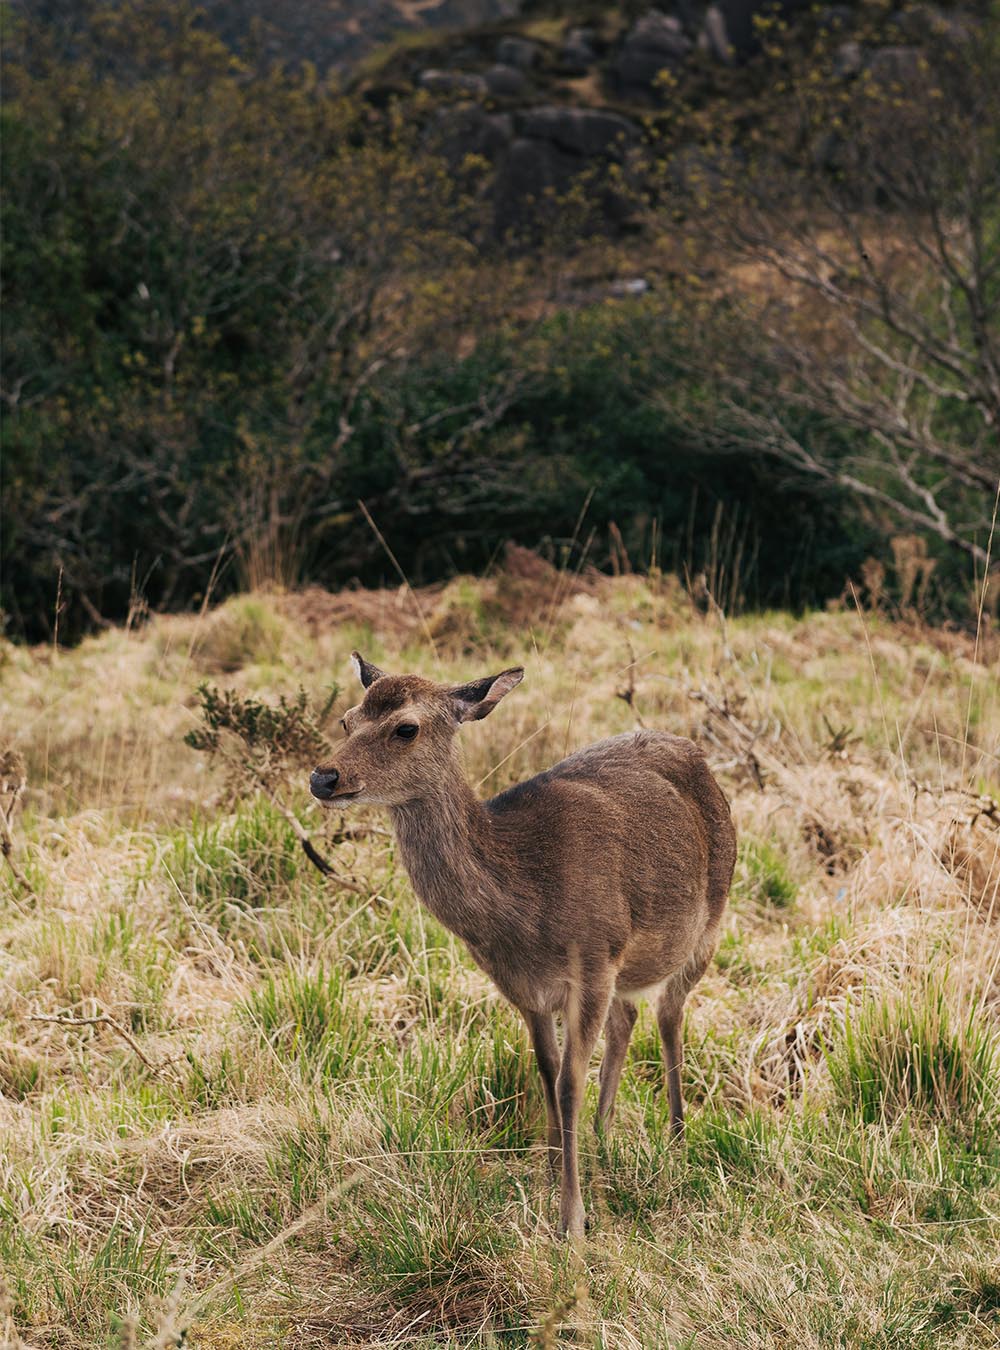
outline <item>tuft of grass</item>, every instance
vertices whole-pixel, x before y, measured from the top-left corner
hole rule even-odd
[[[297,1064],[324,1083],[336,1082],[358,1074],[360,1067],[358,1056],[367,1044],[367,1020],[349,999],[345,983],[338,970],[326,972],[285,972],[276,976],[267,976],[262,983],[237,1009],[238,1015],[255,1028],[283,1064]]]
[[[962,1015],[952,1010],[945,978],[932,976],[921,986],[885,996],[866,995],[858,1006],[847,1008],[840,1037],[827,1051],[826,1060],[840,1100],[868,1123],[895,1118],[912,1110],[947,1122],[969,1126],[996,1125],[1000,1122],[1000,1042],[996,1029],[975,1005]]]
[[[765,841],[749,837],[740,841],[737,865],[737,873],[734,879],[734,895],[742,897],[756,904],[781,909],[789,908],[795,901],[797,888],[790,875],[786,862],[773,846]]]
[[[163,867],[181,895],[198,910],[209,913],[225,930],[228,912],[276,905],[286,898],[300,876],[301,854],[292,827],[265,799],[257,798],[247,807],[222,820],[202,822],[185,831],[178,831],[156,867]]]
[[[233,673],[249,665],[272,664],[279,662],[289,643],[290,635],[288,627],[272,605],[260,596],[244,595],[231,598],[215,612],[199,636],[192,653],[195,664],[207,673]]]
[[[506,1328],[525,1325],[529,1311],[509,1259],[521,1242],[516,1220],[517,1190],[502,1169],[483,1167],[474,1155],[453,1154],[410,1169],[406,1187],[380,1188],[362,1199],[361,1212],[350,1226],[350,1236],[370,1287],[381,1296],[372,1299],[367,1310],[370,1333],[397,1334],[416,1323],[424,1331],[442,1334],[469,1333],[487,1323],[501,1336]]]

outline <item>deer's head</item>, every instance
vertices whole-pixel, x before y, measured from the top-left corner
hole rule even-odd
[[[362,701],[343,715],[342,724],[346,737],[334,759],[311,772],[310,785],[311,794],[325,804],[356,802],[395,806],[431,795],[450,770],[452,740],[461,723],[486,717],[500,700],[523,679],[523,669],[515,668],[462,685],[442,685],[414,675],[388,675],[354,652],[351,659],[365,691]]]

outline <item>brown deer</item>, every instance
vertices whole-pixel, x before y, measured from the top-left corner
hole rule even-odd
[[[682,1016],[685,999],[711,960],[735,864],[735,835],[728,804],[697,746],[685,738],[646,729],[598,742],[485,802],[470,789],[457,758],[453,740],[460,724],[485,717],[524,677],[520,667],[463,685],[442,685],[417,676],[387,675],[354,652],[353,661],[366,693],[341,721],[347,736],[333,762],[312,771],[310,792],[324,804],[371,803],[389,808],[403,861],[418,896],[439,921],[465,941],[473,957],[527,1021],[544,1087],[550,1165],[562,1173],[559,1233],[582,1236],[586,1221],[578,1174],[577,1126],[587,1070],[601,1028],[607,1037],[600,1077],[597,1128],[609,1127],[639,996],[652,999],[663,1041],[672,1132],[682,1135]],[[554,1022],[556,1012],[563,1017],[563,1049],[560,1057]]]

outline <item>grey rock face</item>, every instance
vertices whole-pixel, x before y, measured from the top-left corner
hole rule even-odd
[[[764,0],[718,0],[718,7],[724,20],[726,37],[730,47],[737,58],[745,57],[755,50],[758,44],[754,21],[756,15],[765,13],[769,7]],[[785,4],[782,8],[792,8],[793,4]]]
[[[496,58],[498,63],[523,71],[530,70],[537,64],[541,50],[538,44],[530,40],[516,36],[509,36],[501,39],[496,47]]]
[[[623,192],[612,186],[605,173],[610,164],[625,161],[628,149],[638,136],[638,128],[626,118],[596,110],[543,106],[514,115],[515,135],[508,152],[499,159],[494,195],[496,224],[499,232],[531,222],[548,196],[560,198],[583,176],[597,216],[610,225],[622,225],[631,210]]]
[[[712,4],[706,12],[703,27],[699,42],[716,60],[724,64],[731,64],[734,56],[734,50],[729,41],[724,15],[718,5]]]
[[[487,84],[481,75],[453,70],[427,69],[418,74],[418,85],[429,92],[436,93],[463,93],[473,97],[483,97],[487,92]]]
[[[518,130],[523,137],[549,142],[563,152],[584,157],[600,157],[623,148],[636,134],[636,125],[618,114],[590,109],[583,109],[546,106],[525,111],[518,118]]]
[[[635,22],[628,34],[615,63],[614,72],[618,87],[622,93],[632,97],[655,96],[657,91],[656,80],[662,71],[675,69],[683,63],[692,48],[679,20],[658,10],[653,10]]]
[[[584,75],[597,62],[597,55],[594,44],[594,36],[591,30],[583,28],[573,28],[566,34],[559,53],[559,62],[562,73],[569,75]]]
[[[496,98],[517,98],[523,96],[529,86],[528,80],[522,70],[510,65],[497,64],[485,73],[485,81],[489,94]]]
[[[503,113],[488,113],[478,106],[463,105],[441,108],[432,121],[428,131],[428,141],[438,153],[442,154],[452,169],[457,169],[469,155],[481,156],[492,163],[497,162],[506,152],[513,138],[513,123],[510,115]]]

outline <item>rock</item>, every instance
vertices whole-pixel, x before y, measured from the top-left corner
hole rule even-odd
[[[495,163],[505,154],[513,138],[513,123],[509,113],[486,113],[481,107],[469,105],[442,107],[437,113],[428,130],[427,139],[434,149],[443,156],[453,170],[458,169],[469,155],[475,155]]]
[[[531,70],[537,64],[541,50],[538,43],[518,36],[509,36],[501,39],[496,48],[496,59],[499,64],[523,71]]]
[[[715,0],[706,12],[698,46],[708,51],[715,59],[727,64],[744,60],[760,48],[756,20],[758,16],[769,17],[776,14],[786,17],[809,6],[812,0]]]
[[[523,96],[529,87],[529,82],[522,70],[509,65],[497,64],[487,71],[484,78],[487,89],[490,95],[497,98],[517,98]]]
[[[518,119],[518,129],[521,136],[530,139],[548,141],[563,152],[583,157],[604,157],[621,149],[636,136],[636,124],[617,114],[590,109],[543,106],[523,112]]]
[[[508,153],[499,159],[495,191],[495,221],[499,233],[544,219],[544,205],[549,198],[561,199],[583,175],[589,204],[593,207],[595,224],[600,221],[617,229],[628,225],[634,212],[624,180],[611,181],[606,173],[610,165],[625,162],[628,147],[635,140],[639,129],[625,117],[596,110],[543,106],[514,115],[516,134]]]
[[[652,10],[636,22],[626,37],[614,66],[614,74],[619,91],[627,96],[648,96],[657,94],[657,78],[663,70],[677,69],[690,53],[692,46],[677,18]]]
[[[892,85],[913,86],[920,80],[922,54],[918,48],[906,46],[890,46],[879,48],[871,53],[866,62],[866,69],[871,75],[875,82],[884,87]]]
[[[572,76],[583,76],[597,62],[597,55],[594,44],[594,35],[591,29],[575,28],[567,32],[559,52],[559,65],[561,73]]]
[[[484,97],[487,92],[487,85],[482,76],[468,72],[434,69],[426,69],[418,75],[418,85],[429,92],[438,94],[451,93],[462,93],[474,97]]]
[[[754,21],[757,14],[766,14],[775,7],[764,0],[717,0],[717,6],[724,22],[725,37],[734,59],[744,58],[754,52],[758,46],[757,35]],[[781,9],[792,9],[792,4],[784,4]]]
[[[847,79],[856,77],[864,67],[864,58],[861,43],[852,40],[843,43],[838,47],[834,56],[833,67],[833,73],[836,78]]]
[[[634,204],[622,187],[607,178],[608,159],[592,158],[562,148],[552,140],[522,136],[513,141],[509,152],[498,165],[494,199],[494,217],[496,230],[501,235],[510,229],[543,228],[548,208],[558,212],[560,202],[576,182],[585,182],[586,198],[592,212],[589,223],[582,225],[585,230],[629,227],[634,213]]]
[[[724,64],[731,64],[735,53],[729,42],[724,18],[718,5],[712,4],[706,12],[702,32],[699,39],[699,45],[718,61]]]
[[[579,170],[579,160],[560,151],[549,142],[522,137],[514,140],[498,170],[495,187],[494,219],[498,233],[502,234],[512,227],[520,226],[533,219],[548,193],[563,194]]]
[[[619,279],[612,282],[609,289],[611,294],[619,299],[644,295],[651,287],[647,279],[640,277],[635,278]]]

